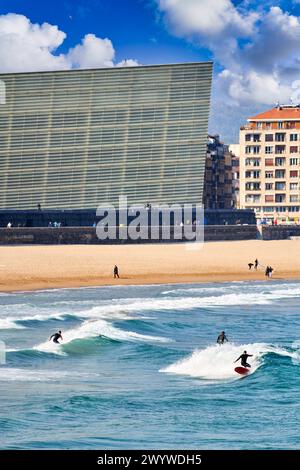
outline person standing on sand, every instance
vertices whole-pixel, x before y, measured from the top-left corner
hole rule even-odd
[[[248,263],[249,270],[251,270],[254,265],[252,264],[254,263]]]
[[[113,272],[114,274],[114,279],[119,278],[119,270],[117,265],[115,265],[114,268]]]
[[[255,260],[254,269],[257,270],[259,264],[258,259]]]
[[[268,274],[269,278],[272,278],[272,274],[274,269],[273,269],[270,265]]]

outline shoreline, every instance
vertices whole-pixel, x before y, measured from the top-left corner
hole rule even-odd
[[[264,241],[259,240],[215,242],[205,243],[201,250],[191,250],[180,244],[97,246],[85,245],[9,246],[0,246],[0,292],[7,293],[27,292],[40,290],[97,287],[173,284],[206,283],[276,280],[300,280],[300,260],[297,254],[300,248],[300,242],[296,240]],[[248,264],[257,258],[262,265],[257,272],[248,270]],[[267,263],[275,269],[272,279],[265,278],[264,271]],[[120,268],[120,279],[113,280],[112,270],[115,263]]]
[[[0,294],[11,294],[36,293],[45,291],[68,290],[106,288],[130,287],[157,286],[175,286],[182,285],[186,286],[198,284],[203,285],[213,283],[218,284],[234,282],[238,283],[249,282],[261,282],[265,281],[269,282],[276,281],[280,281],[295,282],[300,281],[300,274],[299,277],[292,276],[280,277],[273,276],[271,280],[264,276],[262,277],[240,279],[240,277],[235,278],[221,277],[217,279],[210,278],[204,279],[195,278],[194,280],[162,281],[163,280],[148,282],[126,282],[128,281],[132,281],[132,279],[124,279],[125,282],[116,284],[107,282],[99,283],[82,283],[78,284],[73,282],[68,283],[48,285],[41,284],[34,284],[27,286],[23,285],[16,288],[12,287],[4,290],[0,286]]]

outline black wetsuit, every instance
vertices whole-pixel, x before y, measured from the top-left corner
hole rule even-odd
[[[62,337],[60,333],[56,333],[54,334],[50,337],[50,341],[53,337],[53,342],[59,344],[60,344],[58,340],[59,339],[61,338],[62,340]]]
[[[228,341],[227,337],[224,335],[220,334],[217,339],[217,343],[220,344],[222,344],[226,341]]]
[[[244,367],[251,367],[251,365],[247,363],[247,358],[252,356],[253,355],[246,354],[242,354],[238,359],[238,360],[241,359],[241,365]]]

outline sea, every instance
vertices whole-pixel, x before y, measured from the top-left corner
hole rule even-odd
[[[95,288],[63,289],[0,294],[0,334],[2,363],[0,367],[0,449],[288,449],[300,449],[300,282],[271,280],[261,282],[237,282],[172,285],[121,286]],[[234,362],[244,350],[253,355],[249,360],[252,369],[246,377],[236,374]],[[63,340],[61,346],[49,341],[49,335],[62,330]],[[223,329],[230,342],[218,346],[216,338]]]

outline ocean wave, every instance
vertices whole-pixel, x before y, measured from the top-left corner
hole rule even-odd
[[[263,358],[266,354],[271,353],[283,356],[287,356],[293,359],[297,353],[288,351],[284,349],[264,343],[258,343],[237,345],[230,343],[222,345],[213,345],[201,350],[195,350],[191,355],[172,364],[160,370],[160,372],[170,373],[208,380],[224,380],[242,378],[233,369],[240,364],[233,362],[245,351],[254,356],[248,359],[252,366],[248,374],[253,374],[263,363]]]
[[[24,326],[20,325],[18,325],[13,319],[3,318],[5,319],[0,319],[0,330],[13,329],[24,329]]]
[[[96,377],[100,374],[92,373],[82,373],[71,372],[59,370],[60,371],[46,370],[34,370],[23,368],[18,368],[0,367],[0,381],[16,381],[27,382],[56,381],[60,381],[64,378],[74,379],[78,379]]]
[[[154,342],[167,342],[171,341],[167,338],[140,334],[135,332],[118,329],[104,320],[90,320],[83,323],[83,324],[76,328],[68,330],[63,333],[63,340],[60,344],[56,344],[51,341],[46,341],[34,347],[31,349],[56,354],[65,354],[64,350],[64,346],[76,340],[88,338],[93,338],[101,336],[114,340],[121,341],[131,341]]]

